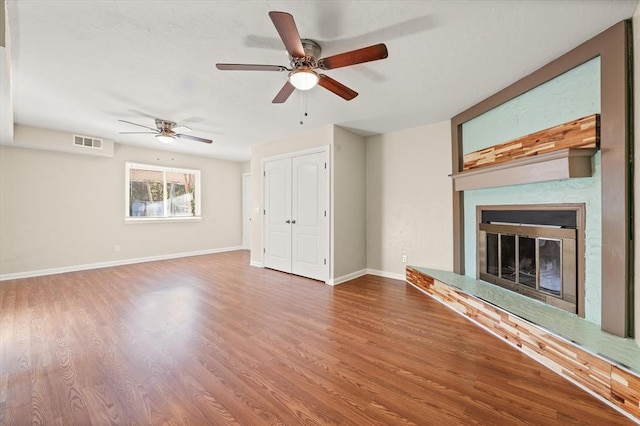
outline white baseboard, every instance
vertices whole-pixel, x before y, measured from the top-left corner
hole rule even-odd
[[[363,270],[353,272],[337,278],[331,279],[329,279],[326,283],[330,285],[338,285],[353,279],[363,276],[367,274],[367,270],[365,269],[361,269]]]
[[[187,257],[210,254],[241,250],[244,248],[240,246],[202,250],[190,252],[177,253],[139,258],[118,260],[88,264],[77,265],[55,268],[6,274],[0,274],[0,281],[4,281],[8,280],[34,277],[86,270],[125,265],[138,263]]]
[[[251,266],[262,268],[264,267],[262,262],[256,261],[251,261],[250,263],[250,267]]]
[[[387,278],[395,279],[403,281],[407,280],[406,279],[406,275],[407,274],[403,273],[402,274],[384,271],[371,269],[367,269],[367,274],[374,275]]]
[[[363,269],[346,275],[332,279],[328,280],[326,283],[329,285],[338,285],[351,280],[368,274],[378,276],[405,281],[406,277],[405,274],[401,274],[384,271],[377,270],[373,269]]]

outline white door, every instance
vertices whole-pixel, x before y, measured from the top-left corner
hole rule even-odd
[[[264,161],[264,251],[263,262],[266,267],[324,281],[328,280],[329,272],[328,257],[329,249],[328,185],[327,151],[308,154],[302,154],[280,159]]]
[[[326,183],[327,179],[326,158],[325,152],[311,154],[292,157],[292,208],[291,212],[292,244],[292,273],[325,281],[328,277],[327,255],[328,231],[327,220]]]
[[[284,159],[265,162],[264,169],[264,225],[265,229],[264,236],[264,254],[263,258],[264,266],[270,268],[291,273],[291,158]]]
[[[243,190],[242,221],[242,240],[243,248],[249,250],[251,246],[251,217],[250,210],[251,212],[250,201],[250,189],[251,173],[244,173],[243,175],[242,192]]]

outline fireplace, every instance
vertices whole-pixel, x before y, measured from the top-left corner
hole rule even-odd
[[[584,205],[561,205],[513,206],[478,206],[477,248],[478,274],[480,279],[579,315],[584,317],[584,267],[579,255],[584,244],[583,237]]]

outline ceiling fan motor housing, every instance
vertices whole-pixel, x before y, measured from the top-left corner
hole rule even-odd
[[[317,62],[320,57],[321,53],[321,48],[319,44],[315,41],[310,39],[301,39],[302,44],[305,54],[305,58],[297,58],[291,57],[291,64],[294,69],[302,66],[306,66],[314,68],[317,67]]]
[[[157,119],[155,121],[157,129],[161,131],[166,131],[170,130],[175,127],[176,127],[176,123],[174,122],[169,121],[165,120]]]

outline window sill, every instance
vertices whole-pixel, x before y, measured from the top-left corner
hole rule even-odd
[[[125,218],[124,223],[127,224],[140,224],[163,223],[191,222],[201,222],[203,217],[199,216],[197,217],[129,217]]]

